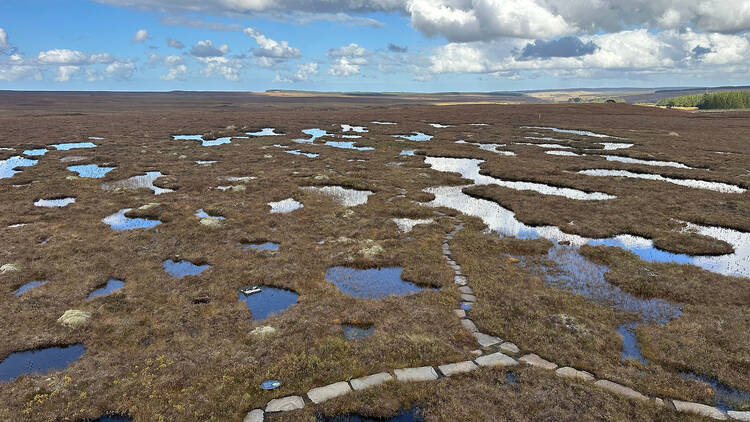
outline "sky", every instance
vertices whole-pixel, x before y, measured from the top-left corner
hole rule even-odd
[[[274,89],[333,91],[495,91],[590,87],[662,87],[750,85],[750,0],[260,0],[0,0],[0,89],[27,90],[89,90],[144,91],[194,90],[259,91]]]

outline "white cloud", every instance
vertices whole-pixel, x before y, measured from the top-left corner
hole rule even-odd
[[[100,64],[109,64],[114,62],[115,58],[111,55],[107,53],[101,53],[89,54],[78,50],[60,49],[53,49],[38,53],[37,59],[40,64],[63,65],[77,65]]]
[[[89,82],[93,82],[97,81],[102,80],[104,79],[103,75],[98,71],[94,69],[87,69],[85,72],[87,81]]]
[[[168,67],[167,73],[160,76],[160,79],[165,80],[181,80],[185,78],[188,73],[188,68],[184,63],[182,57],[174,55],[171,55],[164,58],[164,65]]]
[[[10,49],[10,45],[8,41],[8,37],[6,31],[2,28],[0,26],[0,52],[3,52]]]
[[[243,32],[255,40],[259,47],[253,50],[253,55],[258,58],[257,63],[264,67],[270,67],[293,58],[301,57],[301,53],[299,49],[294,47],[289,46],[288,41],[283,41],[279,42],[269,38],[253,28],[246,28]]]
[[[39,66],[32,63],[27,63],[19,54],[11,54],[9,60],[0,63],[0,80],[11,81],[26,79],[42,80],[42,74]]]
[[[186,46],[183,43],[178,40],[174,39],[168,37],[166,40],[167,46],[170,47],[178,49],[182,49]]]
[[[337,49],[329,49],[328,55],[332,57],[361,57],[367,55],[368,51],[364,48],[355,43],[350,43],[349,45],[343,46]]]
[[[220,57],[223,56],[229,52],[229,48],[227,44],[224,44],[218,47],[214,46],[211,40],[206,40],[204,41],[198,41],[196,45],[191,48],[190,54],[198,58]]]
[[[54,79],[54,80],[58,82],[66,82],[70,80],[72,76],[79,72],[81,68],[78,66],[58,66]]]
[[[278,72],[275,77],[274,82],[290,83],[308,81],[312,75],[318,74],[319,63],[311,62],[298,65],[297,70],[294,74],[288,75],[280,75]]]
[[[334,61],[331,65],[329,69],[329,74],[342,77],[347,77],[355,75],[360,74],[360,70],[361,66],[367,64],[367,61],[363,59],[350,58],[346,57],[340,57]]]
[[[119,61],[110,64],[106,67],[104,71],[106,75],[114,79],[119,80],[126,80],[131,79],[136,69],[135,64],[129,61]]]
[[[146,29],[141,29],[137,31],[132,40],[132,42],[144,42],[152,38],[152,37],[148,32]]]
[[[244,62],[237,58],[215,57],[198,57],[197,59],[203,63],[204,65],[200,72],[204,77],[219,76],[231,81],[238,81],[240,78],[240,72],[244,67]]]

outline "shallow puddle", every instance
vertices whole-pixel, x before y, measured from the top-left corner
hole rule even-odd
[[[399,296],[404,296],[417,293],[423,289],[415,284],[401,279],[402,267],[371,268],[365,270],[341,266],[328,268],[326,271],[325,276],[326,281],[333,283],[344,293],[357,298],[372,298],[377,299],[387,297],[392,295]]]
[[[277,251],[281,245],[278,243],[270,242],[270,241],[268,242],[261,242],[241,243],[243,242],[238,243],[238,246],[245,251],[249,250],[272,251]]]
[[[415,141],[419,142],[428,141],[433,138],[433,136],[419,132],[414,132],[410,135],[392,135],[392,137],[410,141]]]
[[[325,186],[321,187],[315,186],[309,186],[305,187],[301,187],[301,189],[326,195],[332,197],[336,203],[342,206],[349,207],[360,205],[366,203],[369,196],[373,194],[373,191],[348,189],[340,186]]]
[[[42,149],[31,149],[23,151],[23,155],[30,156],[43,156],[49,151],[45,148],[40,148]]]
[[[89,178],[102,178],[108,173],[117,167],[101,167],[95,164],[89,164],[87,165],[83,165],[69,166],[66,168],[70,171],[78,173],[78,177]]]
[[[316,158],[320,155],[316,153],[309,153],[303,152],[299,150],[287,150],[283,152],[295,155],[300,155],[305,156],[309,158]]]
[[[544,143],[531,143],[519,142],[515,142],[514,145],[534,146],[537,147],[548,149],[571,149],[572,147],[565,145],[558,144]]]
[[[225,217],[221,216],[217,216],[211,215],[206,212],[202,209],[198,209],[195,214],[196,217],[203,218],[211,218],[219,220],[225,220]]]
[[[341,124],[340,127],[341,125],[342,132],[348,132],[350,131],[358,133],[366,133],[369,131],[363,126],[354,126],[346,124]]]
[[[448,128],[452,126],[450,125],[445,125],[438,123],[428,123],[428,125],[434,128]]]
[[[615,198],[615,196],[600,192],[586,192],[571,188],[562,188],[534,182],[514,181],[508,181],[480,174],[480,164],[485,161],[476,159],[449,158],[439,157],[426,157],[425,162],[435,170],[443,172],[451,172],[460,173],[462,177],[471,180],[478,185],[495,185],[523,191],[525,190],[537,192],[546,195],[562,196],[568,198],[578,200],[606,200]]]
[[[282,201],[272,202],[267,203],[271,208],[270,213],[289,213],[296,210],[304,207],[304,205],[297,201],[292,198],[288,198]]]
[[[381,121],[372,121],[371,124],[382,125],[395,125],[398,123],[393,122]]]
[[[520,128],[525,129],[548,130],[558,133],[565,133],[600,138],[618,138],[613,136],[582,130],[562,129],[553,127],[533,126],[523,126]]]
[[[177,141],[181,140],[200,141],[202,146],[214,146],[231,143],[231,137],[223,137],[211,140],[204,140],[202,135],[173,135],[173,140]]]
[[[582,170],[577,173],[591,176],[608,177],[622,177],[660,181],[698,189],[702,189],[711,190],[724,193],[744,193],[746,189],[731,184],[694,179],[679,179],[661,176],[657,174],[639,173],[623,170],[593,169],[588,170]]]
[[[124,286],[124,281],[112,278],[107,281],[105,286],[96,289],[89,294],[88,299],[91,299],[103,296],[109,295],[123,288]]]
[[[251,318],[256,321],[261,321],[273,315],[281,312],[293,305],[297,303],[298,294],[290,290],[282,289],[266,286],[252,286],[242,291],[238,292],[238,299],[246,304],[251,313]]]
[[[82,161],[87,159],[86,157],[80,156],[66,156],[68,157],[64,157],[60,158],[60,162],[66,163],[71,162],[77,162]]]
[[[25,292],[41,286],[46,284],[50,281],[48,280],[34,280],[36,281],[31,281],[25,284],[16,290],[15,293],[16,296],[19,296]]]
[[[28,167],[36,165],[39,161],[26,158],[19,156],[13,156],[4,160],[0,160],[0,179],[5,178],[9,178],[16,174],[20,172],[20,170],[14,170],[21,167]]]
[[[351,325],[347,324],[343,326],[343,333],[346,340],[354,340],[366,338],[371,336],[374,331],[374,326],[370,325]]]
[[[319,416],[316,417],[316,422],[423,422],[424,420],[423,412],[419,409],[405,410],[390,418],[372,418],[355,414],[331,417]]]
[[[692,167],[686,165],[678,162],[670,161],[649,160],[641,159],[637,159],[628,157],[612,155],[602,155],[607,161],[611,161],[634,164],[639,164],[651,166],[658,166],[671,167],[685,169],[692,169]]]
[[[404,156],[414,156],[415,154],[415,150],[402,150],[399,155]]]
[[[640,324],[634,323],[629,323],[621,326],[616,330],[623,342],[623,348],[621,352],[621,360],[625,360],[630,359],[635,360],[643,364],[647,364],[648,363],[643,356],[634,330]]]
[[[39,199],[33,203],[38,207],[47,207],[51,208],[56,207],[64,207],[70,204],[75,203],[76,199],[72,197],[65,197],[67,198],[49,199]]]
[[[0,382],[6,382],[11,381],[24,374],[45,374],[52,371],[64,369],[77,360],[82,356],[85,350],[84,346],[80,344],[72,344],[74,345],[57,346],[12,353],[0,363]]]
[[[97,145],[91,142],[78,142],[74,143],[66,143],[56,144],[50,145],[57,150],[68,151],[66,150],[77,149],[95,148]]]
[[[435,221],[432,219],[421,219],[399,218],[393,218],[392,220],[397,226],[400,231],[406,233],[411,232],[415,225],[426,224],[430,224]]]
[[[498,150],[498,148],[505,147],[508,145],[504,144],[500,144],[480,143],[468,142],[464,140],[459,140],[454,143],[461,144],[466,144],[473,145],[483,150],[492,152],[503,155],[512,156],[516,155],[513,151],[508,151]]]
[[[210,268],[210,265],[196,265],[189,261],[184,260],[176,261],[170,259],[163,261],[163,267],[166,273],[172,277],[181,278],[188,276],[198,275]]]
[[[750,407],[750,391],[741,390],[729,386],[709,377],[704,376],[692,373],[681,372],[680,376],[694,380],[700,381],[710,385],[714,392],[714,400],[716,400],[716,407],[723,411],[735,409],[746,409]]]
[[[153,183],[156,179],[165,175],[158,171],[152,171],[142,175],[134,176],[124,180],[103,183],[100,187],[104,190],[112,190],[123,189],[134,190],[142,188],[146,188],[152,190],[155,195],[158,195],[174,191],[171,189],[156,187]]]
[[[131,218],[124,215],[132,209],[130,208],[126,208],[104,218],[101,221],[110,226],[113,231],[122,231],[134,229],[147,229],[162,224],[162,222],[158,220],[139,218]]]
[[[308,139],[294,139],[293,142],[299,143],[310,144],[314,143],[315,140],[324,136],[334,136],[328,133],[324,130],[316,128],[312,129],[308,129],[302,130],[302,134],[303,133],[312,137]]]
[[[254,136],[258,137],[267,136],[284,136],[284,134],[282,133],[277,133],[275,132],[275,128],[263,128],[262,130],[255,132],[247,132],[246,135]]]
[[[354,142],[350,141],[325,141],[324,145],[337,148],[344,149],[348,149],[360,151],[371,151],[376,148],[370,147],[357,147]]]
[[[599,142],[600,145],[602,145],[604,150],[609,150],[607,151],[622,149],[632,148],[635,145],[631,143],[617,143],[603,142]]]

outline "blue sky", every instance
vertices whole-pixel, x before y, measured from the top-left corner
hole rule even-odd
[[[621,9],[617,0],[605,0],[574,6],[562,0],[91,0],[2,0],[0,18],[0,89],[87,90],[241,90],[291,89],[345,91],[484,91],[610,86],[668,86],[749,84],[750,42],[750,8],[747,1],[685,0],[632,0],[630,8]]]

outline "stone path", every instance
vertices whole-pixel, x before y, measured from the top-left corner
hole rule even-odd
[[[462,327],[474,335],[480,348],[472,352],[476,358],[472,360],[446,363],[441,365],[410,368],[401,368],[310,389],[306,395],[308,400],[315,404],[356,391],[367,389],[395,380],[402,382],[424,382],[471,372],[481,367],[508,367],[523,364],[554,372],[558,377],[590,383],[609,392],[636,400],[647,401],[659,406],[668,406],[680,412],[696,414],[719,420],[731,419],[741,421],[750,421],[750,411],[734,411],[724,412],[717,408],[698,403],[687,402],[666,398],[650,397],[628,387],[605,379],[598,379],[591,373],[570,367],[562,367],[533,353],[522,353],[516,345],[489,334],[480,332],[474,322],[468,317],[471,307],[477,300],[467,278],[463,274],[460,266],[453,258],[449,243],[464,226],[456,217],[448,217],[458,222],[454,230],[447,234],[442,245],[443,254],[448,264],[454,271],[454,282],[458,285],[461,298],[460,307],[454,311],[461,323]],[[263,422],[265,413],[288,411],[303,408],[306,404],[305,398],[293,395],[270,400],[264,409],[254,409],[246,415],[243,422]]]

